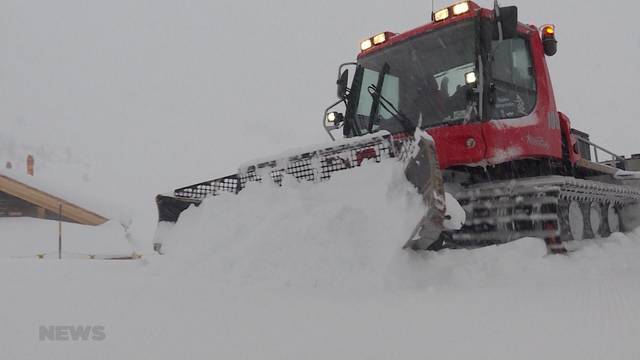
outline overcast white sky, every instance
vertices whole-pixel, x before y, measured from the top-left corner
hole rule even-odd
[[[67,146],[93,162],[99,175],[97,185],[152,203],[153,193],[226,174],[244,161],[299,146],[328,140],[320,124],[323,109],[334,100],[337,64],[354,59],[361,39],[384,30],[399,32],[424,24],[430,17],[430,1],[333,0],[321,1],[293,0],[252,1],[171,0],[0,0],[0,131],[27,143],[44,143]],[[542,25],[552,22],[558,25],[559,55],[549,60],[560,110],[568,114],[575,127],[590,132],[594,141],[621,153],[640,153],[636,139],[640,128],[640,29],[635,23],[638,3],[626,0],[619,3],[620,11],[600,2],[521,0],[502,3],[519,5],[521,21]]]

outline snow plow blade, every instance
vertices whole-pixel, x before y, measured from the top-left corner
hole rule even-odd
[[[282,185],[283,176],[294,176],[298,181],[321,182],[330,180],[333,173],[352,170],[373,163],[378,163],[392,159],[405,163],[405,175],[421,194],[429,210],[415,229],[404,248],[425,249],[440,236],[445,210],[443,182],[436,156],[433,139],[419,131],[415,134],[375,134],[359,138],[335,142],[330,146],[312,149],[295,155],[285,155],[240,168],[237,174],[177,189],[170,194],[157,196],[156,201],[158,209],[159,223],[154,242],[154,248],[160,253],[164,231],[179,220],[181,213],[192,206],[199,206],[205,198],[218,196],[223,193],[239,194],[249,183],[269,181]]]
[[[423,197],[423,200],[428,209],[426,213],[414,229],[409,239],[403,248],[415,250],[429,250],[440,238],[444,229],[444,222],[446,214],[446,208],[444,184],[436,153],[434,140],[429,137],[416,133],[417,144],[415,148],[415,152],[409,158],[405,170],[405,175],[410,182],[415,186]]]

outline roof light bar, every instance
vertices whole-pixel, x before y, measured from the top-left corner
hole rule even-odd
[[[390,32],[383,32],[361,42],[360,48],[363,52],[368,50],[374,47],[382,44],[388,41],[391,37],[395,35],[394,33]]]
[[[434,13],[433,16],[433,20],[437,22],[445,20],[449,18],[449,9],[447,8],[445,8]]]
[[[385,42],[387,39],[386,33],[382,33],[377,35],[372,38],[374,46],[375,45],[379,45]]]
[[[453,6],[453,15],[456,16],[461,15],[468,12],[470,9],[469,3],[467,2],[463,2]]]
[[[362,41],[360,47],[362,51],[365,51],[373,47],[373,43],[372,39],[367,39],[363,41]]]
[[[432,21],[437,22],[443,21],[449,18],[449,17],[462,15],[469,12],[472,9],[468,1],[464,1],[449,7],[440,10],[432,14]]]

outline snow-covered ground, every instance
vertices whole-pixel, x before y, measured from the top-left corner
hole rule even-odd
[[[0,258],[7,258],[22,259],[35,258],[39,256],[47,258],[58,258],[59,244],[59,223],[54,221],[26,218],[0,218],[1,239],[0,244]],[[88,258],[92,256],[130,256],[135,252],[139,251],[131,239],[127,238],[126,231],[119,223],[111,221],[99,227],[95,227],[66,223],[62,223],[62,250],[65,258]]]
[[[441,359],[639,359],[640,311],[636,305],[640,303],[640,232],[582,243],[582,248],[568,256],[548,256],[542,240],[525,239],[504,246],[468,251],[416,254],[399,249],[424,210],[415,191],[402,178],[400,165],[392,161],[337,176],[330,182],[315,186],[290,182],[286,188],[255,184],[237,197],[225,196],[211,199],[197,209],[191,209],[167,235],[165,256],[148,256],[136,261],[46,260],[5,258],[0,261],[0,282],[3,287],[0,315],[0,357],[9,359],[32,358],[109,358],[344,359],[436,358]],[[104,325],[105,341],[53,342],[38,340],[40,325]]]

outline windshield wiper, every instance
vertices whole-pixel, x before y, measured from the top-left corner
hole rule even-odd
[[[379,105],[381,106],[399,122],[407,133],[413,133],[417,125],[407,116],[402,112],[395,107],[392,102],[385,98],[377,89],[373,84],[368,87],[369,94],[375,99],[373,100],[378,99]]]
[[[373,99],[369,119],[370,119],[368,127],[368,133],[372,133],[375,119],[378,117],[380,105],[381,91],[376,92],[376,94],[372,94]],[[383,66],[382,70],[379,74],[377,81],[376,89],[382,89],[384,84],[385,77],[389,73],[390,69],[390,65],[386,62]]]

